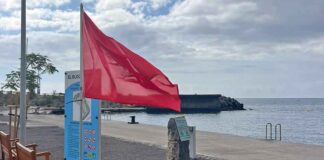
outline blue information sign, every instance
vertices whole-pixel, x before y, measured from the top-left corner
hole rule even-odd
[[[65,113],[64,136],[64,156],[66,160],[79,160],[79,144],[80,110],[81,99],[80,86],[80,80],[79,71],[70,71],[65,73],[65,80],[66,84],[65,95]],[[82,160],[99,160],[100,158],[100,121],[100,101],[93,99],[86,99],[83,104],[82,113],[83,124],[82,141]]]

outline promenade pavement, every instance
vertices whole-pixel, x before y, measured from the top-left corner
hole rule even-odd
[[[102,156],[101,160],[166,160],[166,150],[154,146],[146,145],[141,143],[131,142],[117,138],[108,136],[102,136],[101,140],[102,152]],[[27,144],[38,143],[37,152],[45,151],[49,151],[51,154],[50,160],[64,160],[64,128],[42,122],[31,120],[29,119],[27,123],[26,135],[27,139]],[[0,130],[8,133],[8,116],[0,115]],[[198,159],[201,160],[207,160],[205,159]]]
[[[216,133],[197,131],[197,153],[203,155],[214,157],[217,159],[240,160],[267,160],[271,159],[282,160],[324,160],[324,146],[300,144],[287,143],[276,141],[268,141],[238,136]],[[131,125],[124,122],[103,120],[102,123],[102,135],[104,135],[118,138],[133,142],[136,142],[151,145],[165,149],[167,145],[167,128],[159,126],[141,124]],[[64,116],[44,115],[29,115],[31,121],[38,121],[38,123],[44,123],[44,125],[54,125],[64,128]]]

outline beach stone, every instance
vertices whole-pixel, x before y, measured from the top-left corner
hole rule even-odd
[[[170,118],[168,124],[168,141],[167,156],[167,160],[190,160],[189,153],[189,141],[181,141],[180,138],[177,128],[176,123],[174,118]]]

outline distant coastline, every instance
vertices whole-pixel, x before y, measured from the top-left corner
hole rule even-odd
[[[237,100],[233,98],[227,97],[220,94],[187,94],[183,95],[180,95],[181,103],[181,113],[216,113],[222,111],[245,110],[243,104]],[[60,114],[64,114],[64,95],[65,94],[61,93],[56,95],[38,95],[33,99],[29,100],[28,98],[27,104],[33,108],[47,108],[48,112],[46,113]],[[125,105],[106,101],[102,101],[102,108],[103,112],[136,112],[159,113],[175,113],[174,111],[166,109],[162,109],[158,107],[150,106],[152,107],[144,106]],[[18,105],[19,94],[15,92],[10,92],[6,93],[0,92],[0,98],[1,100],[0,105]]]

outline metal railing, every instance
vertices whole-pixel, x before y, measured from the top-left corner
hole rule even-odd
[[[265,139],[268,140],[268,127],[270,131],[269,133],[270,135],[269,139],[272,140],[272,123],[267,123],[266,126],[266,135]]]
[[[276,140],[281,141],[282,139],[281,128],[281,124],[276,124],[275,127],[275,138],[273,139],[272,134],[272,125],[273,127],[272,123],[267,123],[266,126],[266,133],[265,138],[266,140]],[[279,133],[279,137],[278,135]]]
[[[281,141],[282,138],[281,133],[281,124],[276,124],[275,127],[275,140],[277,140]],[[277,137],[277,135],[279,132],[279,137]],[[279,129],[279,130],[278,131],[278,129]],[[277,139],[278,138],[280,139]]]
[[[102,113],[103,117],[103,119],[110,120],[111,120],[111,116],[110,111],[103,111],[103,115]]]

